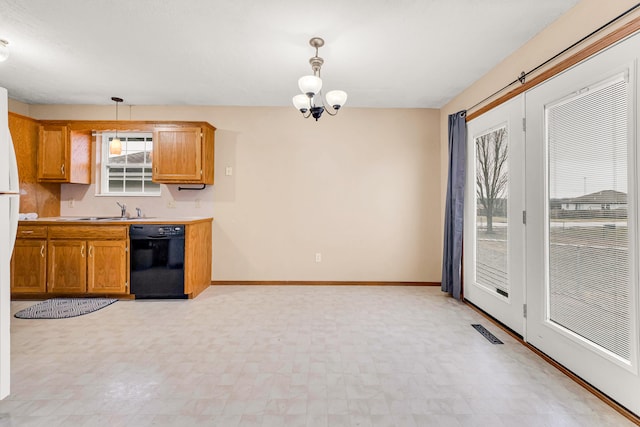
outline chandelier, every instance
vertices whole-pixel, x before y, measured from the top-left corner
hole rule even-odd
[[[303,115],[306,118],[313,116],[317,122],[325,110],[330,116],[335,116],[337,112],[344,104],[347,98],[347,93],[341,90],[334,90],[327,92],[323,100],[322,87],[322,81],[320,77],[321,68],[324,62],[323,58],[318,56],[318,49],[324,45],[324,40],[319,37],[314,37],[310,39],[309,44],[315,48],[315,56],[311,57],[309,61],[314,74],[301,77],[297,82],[302,93],[293,97],[293,104]]]

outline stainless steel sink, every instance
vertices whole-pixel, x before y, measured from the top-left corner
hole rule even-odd
[[[66,221],[106,221],[104,222],[111,221],[130,221],[150,219],[154,217],[131,217],[109,216],[90,216],[88,217],[74,217],[62,218],[59,220]]]
[[[118,219],[121,217],[104,217],[92,216],[90,217],[62,217],[57,220],[62,221],[90,221],[109,220]]]
[[[130,221],[141,220],[150,219],[154,217],[98,217],[93,220],[100,221]]]

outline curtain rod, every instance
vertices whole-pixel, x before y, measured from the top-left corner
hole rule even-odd
[[[594,35],[612,24],[630,13],[639,7],[640,7],[640,3],[637,3],[629,9],[614,18],[563,50],[526,73],[523,71],[516,79],[467,109],[467,111],[472,110],[505,90],[517,82],[524,84],[527,76],[549,63]]]

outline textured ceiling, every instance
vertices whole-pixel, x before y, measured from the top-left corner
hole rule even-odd
[[[308,61],[314,52],[307,42],[312,36],[320,36],[327,42],[318,54],[326,60],[322,72],[325,90],[342,89],[350,95],[346,105],[362,107],[408,107],[439,108],[579,1],[570,0],[325,0],[318,2],[290,0],[0,0],[0,38],[10,41],[11,57],[0,65],[0,84],[9,90],[10,97],[31,104],[111,104],[110,96],[120,96],[130,105],[200,105],[289,106],[293,95],[298,93],[297,78],[311,73]]]

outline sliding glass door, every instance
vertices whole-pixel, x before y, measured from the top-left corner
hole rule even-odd
[[[524,230],[523,226],[524,194],[524,141],[523,132],[524,100],[521,95],[467,123],[467,178],[465,200],[465,216],[464,295],[466,299],[484,310],[519,334],[524,335],[523,299],[524,295]]]
[[[526,93],[526,178],[528,223],[526,232],[527,300],[529,315],[527,321],[527,341],[567,367],[581,377],[636,413],[640,413],[640,379],[638,372],[638,159],[636,124],[638,119],[636,75],[640,38],[636,36],[563,73]]]

